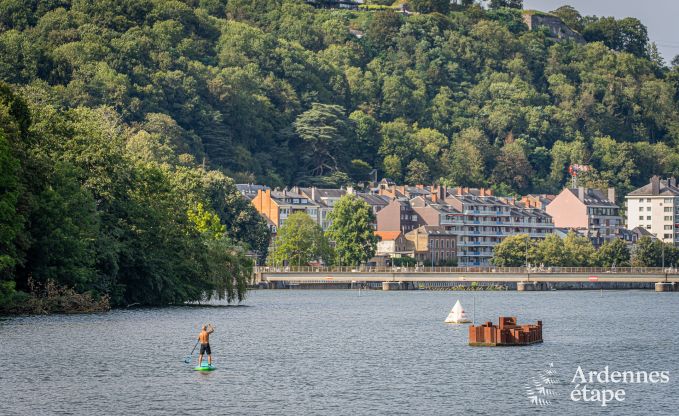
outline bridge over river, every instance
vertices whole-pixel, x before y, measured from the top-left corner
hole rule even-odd
[[[259,267],[255,269],[256,283],[271,287],[309,286],[316,287],[324,286],[347,287],[366,285],[374,287],[374,283],[381,283],[385,290],[425,287],[463,287],[481,285],[498,285],[519,290],[581,289],[617,289],[653,288],[657,291],[673,291],[675,287],[679,288],[679,270],[674,268],[619,267],[611,268],[563,267],[373,267],[313,267],[307,266],[291,267]]]

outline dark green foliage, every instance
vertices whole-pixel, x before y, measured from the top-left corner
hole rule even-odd
[[[15,239],[21,230],[23,225],[23,218],[17,211],[17,206],[19,199],[20,173],[19,174],[20,165],[18,159],[14,156],[11,148],[2,131],[0,131],[0,281],[3,275],[8,275],[10,270],[16,265],[18,261],[16,249],[13,244]]]
[[[489,6],[491,9],[508,8],[523,9],[523,0],[490,0]]]
[[[446,13],[449,11],[451,2],[448,0],[411,0],[409,3],[412,7],[414,11],[421,13],[431,13],[435,12],[442,13]]]
[[[358,265],[367,261],[374,256],[376,250],[377,238],[374,233],[373,225],[375,218],[371,208],[366,202],[352,194],[346,194],[334,206],[328,218],[331,224],[326,233],[327,238],[333,243],[337,259],[336,263],[343,265]]]
[[[622,51],[630,53],[640,57],[648,57],[648,49],[647,47],[649,39],[646,27],[636,18],[626,18],[618,20],[612,17],[603,17],[605,18],[596,19],[586,24],[583,30],[583,35],[587,41],[593,42],[600,41],[610,48],[618,51]]]
[[[669,243],[664,243],[659,240],[648,237],[642,237],[635,246],[632,257],[632,265],[644,267],[676,267],[679,263],[679,250],[673,245]]]
[[[567,5],[553,12],[594,43],[556,42],[541,30],[529,32],[521,17],[521,1],[497,0],[488,11],[466,0],[447,13],[448,1],[419,1],[411,5],[424,13],[408,16],[389,10],[362,12],[328,9],[322,1],[315,7],[297,0],[217,1],[41,1],[5,0],[0,20],[0,80],[30,87],[32,94],[59,109],[82,106],[111,108],[123,123],[152,135],[135,137],[135,143],[151,140],[160,146],[143,157],[162,151],[173,165],[180,154],[192,155],[196,162],[240,180],[277,186],[299,184],[338,185],[361,177],[352,161],[360,160],[397,180],[407,179],[411,162],[431,180],[443,179],[453,184],[504,187],[516,192],[555,192],[564,185],[568,163],[591,163],[597,170],[592,182],[613,181],[634,187],[646,181],[646,168],[631,173],[612,171],[609,161],[597,156],[597,138],[610,138],[615,144],[642,143],[654,154],[674,155],[679,141],[679,76],[676,69],[663,68],[652,46],[648,48],[646,28],[636,19],[584,17]],[[447,141],[434,150],[416,138],[423,128],[443,133]],[[677,165],[671,156],[658,159],[651,173],[673,174]],[[644,165],[642,153],[632,151],[633,165]],[[518,157],[522,167],[510,166],[513,157]],[[506,146],[507,141],[516,141],[520,146]],[[631,154],[622,146],[619,154]]]
[[[231,179],[216,171],[207,171],[182,151],[190,151],[190,135],[165,116],[152,114],[136,129],[125,126],[114,111],[107,108],[91,109],[84,107],[66,110],[56,108],[36,90],[22,90],[29,104],[1,85],[0,116],[3,121],[0,131],[0,170],[2,174],[0,208],[2,279],[11,279],[12,287],[31,293],[31,307],[23,311],[68,311],[67,303],[78,311],[99,305],[140,303],[158,305],[199,300],[216,296],[230,301],[243,299],[251,273],[251,260],[245,256],[248,249],[265,258],[270,234],[263,219],[237,191]],[[196,204],[207,200],[212,223],[219,225],[219,235],[207,233],[189,218]],[[16,311],[15,295],[7,294],[7,307]]]

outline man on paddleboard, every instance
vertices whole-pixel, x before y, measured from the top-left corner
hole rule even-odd
[[[201,344],[198,361],[198,366],[202,365],[202,359],[204,354],[207,353],[208,359],[208,365],[210,366],[212,365],[211,360],[211,351],[209,343],[209,335],[214,332],[214,327],[210,324],[208,325],[203,325],[202,330],[198,336],[198,340]]]

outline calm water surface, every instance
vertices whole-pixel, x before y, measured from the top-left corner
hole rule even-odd
[[[0,320],[0,415],[46,414],[111,415],[158,414],[349,415],[396,414],[420,415],[575,414],[676,415],[679,411],[679,294],[646,291],[521,293],[515,292],[383,292],[278,290],[252,292],[242,307],[190,307],[120,310],[98,315],[21,317]],[[472,318],[475,297],[476,321],[496,320],[499,315],[517,315],[520,322],[544,321],[544,344],[521,348],[475,348],[467,346],[467,328],[442,323],[458,297]],[[597,403],[571,402],[572,379],[578,366],[588,370],[621,370],[669,371],[670,381],[665,384],[597,385],[593,387],[625,390],[625,401],[602,407]],[[193,347],[200,323],[213,322],[218,330],[210,337],[217,371],[199,374],[182,361]],[[558,395],[546,397],[550,404],[532,405],[527,388],[549,370],[554,372],[546,386]]]

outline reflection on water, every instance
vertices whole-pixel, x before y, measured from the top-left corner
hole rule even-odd
[[[679,403],[679,322],[679,294],[638,291],[598,292],[412,292],[350,291],[279,291],[253,291],[245,303],[248,307],[196,307],[120,310],[98,315],[22,317],[0,320],[0,392],[3,401],[0,414],[66,413],[71,414],[192,414],[210,410],[215,414],[415,414],[530,414],[547,411],[557,414],[585,413],[626,414],[674,414]],[[468,348],[466,326],[451,326],[442,322],[459,297],[471,319],[474,296],[476,323],[506,315],[517,315],[519,322],[544,321],[544,344],[521,348]],[[570,382],[578,365],[587,370],[603,370],[604,366],[621,370],[670,371],[670,382],[663,385],[627,385],[625,401],[602,407],[592,403],[572,403],[568,397],[573,387]],[[218,329],[211,337],[216,372],[198,373],[182,360],[192,350],[200,323],[213,322]],[[554,387],[559,393],[548,408],[531,405],[523,386],[552,362],[564,384]]]

